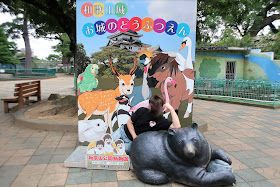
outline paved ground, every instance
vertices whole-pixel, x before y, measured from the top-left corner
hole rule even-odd
[[[148,186],[139,181],[131,171],[101,171],[72,168],[63,168],[63,161],[72,153],[75,148],[77,137],[77,133],[46,132],[24,128],[13,125],[13,119],[11,114],[3,114],[3,103],[0,101],[0,187],[13,186],[27,187],[38,186],[93,186],[106,186],[111,187],[120,186]],[[267,109],[255,107],[199,100],[194,100],[194,121],[207,121],[209,125],[209,130],[204,134],[214,149],[219,147],[226,151],[233,161],[233,167],[237,180],[237,186],[248,186],[259,187],[280,186],[280,110]],[[42,90],[43,98],[47,98],[50,93],[73,94],[73,77],[68,76],[60,76],[54,79],[42,80]],[[14,88],[14,84],[21,81],[10,81],[8,82],[0,82],[0,98],[11,96]],[[172,183],[163,186],[180,186],[182,185]]]

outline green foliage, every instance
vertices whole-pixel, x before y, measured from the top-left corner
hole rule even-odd
[[[199,68],[200,76],[200,77],[209,78],[216,78],[221,71],[220,64],[216,59],[214,59],[208,58],[210,59],[204,58]]]
[[[198,43],[208,43],[213,42],[213,40],[217,34],[219,29],[223,28],[227,28],[231,29],[241,37],[248,35],[250,33],[252,37],[256,36],[265,26],[269,25],[274,32],[276,32],[280,29],[274,29],[273,21],[280,19],[280,1],[278,0],[233,0],[198,0],[197,25],[197,37]]]
[[[10,13],[12,13],[16,15],[16,18],[11,22],[7,22],[3,24],[9,37],[13,39],[18,39],[22,37],[24,41],[25,45],[25,68],[30,69],[32,65],[31,63],[32,59],[31,54],[32,54],[30,44],[29,34],[29,30],[34,28],[33,25],[28,23],[28,14],[26,10],[26,7],[21,3],[19,2],[13,6],[17,7],[15,8],[17,9],[12,9]],[[23,18],[22,16],[23,14]]]
[[[22,34],[23,34],[23,18],[19,17],[16,17],[16,18],[11,21],[13,22],[6,22],[1,25],[4,27],[9,38],[14,39],[20,39]]]
[[[275,54],[275,59],[280,59],[280,33],[279,31],[276,35],[276,39],[273,45],[272,44],[272,48]]]
[[[112,46],[104,48],[103,47],[102,51],[94,52],[96,53],[91,54],[91,58],[93,62],[93,63],[100,64],[99,66],[99,70],[98,77],[105,77],[103,78],[109,77],[113,77],[113,76],[109,61],[109,57],[113,60],[113,64],[117,69],[118,72],[122,74],[128,74],[130,70],[133,66],[133,60],[135,56],[135,54],[130,51],[126,49],[122,49]]]
[[[63,33],[59,38],[60,42],[55,46],[51,47],[55,50],[54,51],[59,53],[63,56],[69,57],[73,57],[73,55],[71,51],[70,50],[70,40],[67,34],[65,33]]]
[[[39,56],[35,56],[31,59],[34,61],[35,61],[42,60],[37,57]]]
[[[238,39],[238,37],[234,32],[232,29],[225,29],[222,35],[219,39],[219,41],[214,43],[214,45],[218,46],[222,46],[239,47],[253,47],[253,41],[251,36],[250,38],[250,34],[243,37],[244,38]]]
[[[257,36],[257,38],[255,40],[254,46],[257,48],[261,49],[261,51],[266,52],[274,52],[274,58],[276,59],[280,59],[280,32],[276,34],[271,33],[267,35],[261,36]]]
[[[2,0],[0,3],[0,11],[4,12],[8,12],[12,14],[16,14],[24,12],[28,14],[30,23],[34,26],[35,30],[34,37],[40,37],[54,39],[58,39],[61,33],[66,33],[70,39],[71,52],[74,54],[76,51],[76,23],[75,25],[76,19],[76,1],[72,0],[12,0]]]
[[[3,27],[0,27],[0,63],[7,64],[18,64],[21,62],[18,59],[13,57],[15,55],[16,51],[16,44],[14,42],[10,42],[7,40],[7,36],[5,35]]]
[[[18,58],[25,57],[25,53],[17,53],[16,56]]]
[[[86,54],[86,52],[84,48],[83,44],[78,44],[77,47],[76,60],[75,68],[76,70],[75,74],[79,75],[80,74],[85,71],[86,67],[91,63],[90,59]]]
[[[61,61],[61,56],[60,56],[56,54],[51,54],[45,59],[52,62],[56,62]]]

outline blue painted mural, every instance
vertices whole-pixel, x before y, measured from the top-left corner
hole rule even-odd
[[[253,55],[249,55],[249,56],[245,58],[247,60],[251,62],[260,66],[266,73],[269,78],[270,81],[280,81],[280,67],[276,65],[273,61],[267,58]]]
[[[197,56],[212,56],[225,58],[232,59],[243,59],[248,61],[252,63],[257,65],[263,69],[263,70],[267,75],[269,79],[269,81],[280,81],[280,67],[272,60],[267,57],[261,56],[256,55],[255,53],[251,53],[247,55],[241,54],[230,54],[212,53],[199,53],[201,54],[197,54]]]

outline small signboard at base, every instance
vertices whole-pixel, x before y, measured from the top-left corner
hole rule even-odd
[[[130,164],[129,160],[129,156],[111,155],[106,155],[100,156],[102,155],[87,154],[86,157],[86,168],[89,169],[97,169],[116,170],[129,170],[129,164]]]
[[[125,154],[125,145],[123,141],[124,140],[118,139],[114,142],[110,134],[105,134],[102,139],[93,142],[89,144],[87,149],[85,163],[87,169],[96,169],[117,170],[129,170],[130,162],[129,156]]]

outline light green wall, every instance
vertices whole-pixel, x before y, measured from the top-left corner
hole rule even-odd
[[[280,67],[280,60],[274,60],[274,63]]]
[[[251,80],[255,80],[272,81],[270,80],[278,81],[277,76],[279,75],[275,75],[275,71],[277,73],[278,69],[273,65],[273,63],[280,67],[280,60],[275,60],[271,61],[269,56],[265,54],[252,52],[248,54],[249,53],[241,52],[237,53],[226,51],[214,51],[210,52],[196,52],[196,62],[194,65],[196,72],[196,77],[201,77],[201,72],[198,70],[204,71],[203,75],[209,76],[209,69],[211,72],[211,68],[215,68],[219,67],[220,71],[217,76],[213,70],[212,77],[206,77],[209,78],[213,78],[213,74],[218,78],[225,79],[226,61],[236,61],[236,70],[235,79]],[[201,69],[201,63],[206,61],[209,63],[203,63]],[[219,65],[216,65],[218,61]],[[210,66],[212,62],[213,66]],[[274,69],[271,68],[274,67]]]
[[[238,59],[228,58],[212,56],[196,56],[196,61],[194,65],[194,68],[196,72],[196,77],[200,77],[200,75],[199,68],[204,58],[205,59],[214,59],[218,62],[220,63],[220,67],[221,71],[217,76],[216,78],[225,79],[226,67],[226,62],[229,61],[236,61],[236,79],[243,79],[244,61],[243,59]]]
[[[269,79],[267,75],[261,67],[256,64],[253,63],[249,61],[245,60],[244,67],[244,78],[242,79],[247,80],[260,80],[269,81]]]

